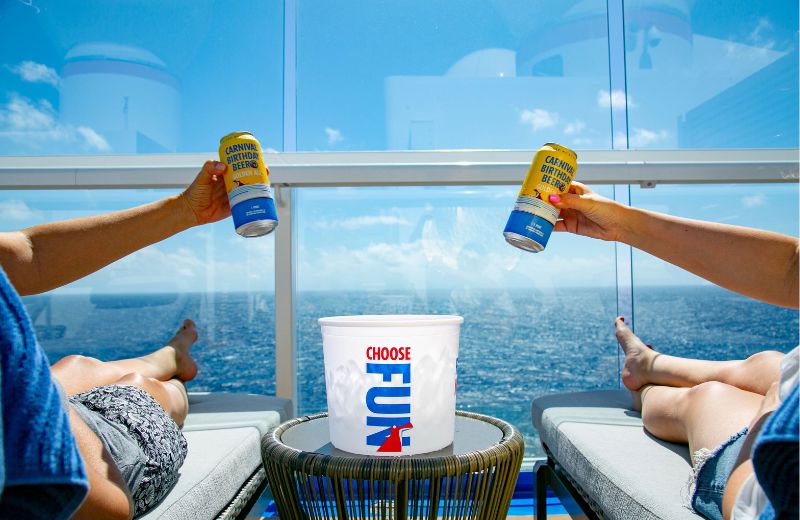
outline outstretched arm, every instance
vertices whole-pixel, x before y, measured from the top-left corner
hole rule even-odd
[[[561,220],[554,229],[606,240],[616,240],[630,245],[689,271],[718,285],[747,296],[780,306],[798,308],[799,286],[798,261],[800,244],[796,238],[772,232],[736,226],[675,217],[661,213],[625,206],[598,195],[576,181],[567,195],[551,196],[551,202],[561,210]]]
[[[180,194],[130,209],[94,216],[38,225],[15,232],[0,233],[0,264],[19,293],[25,295],[40,293],[66,284],[83,277],[131,253],[196,225],[217,221],[230,214],[226,191],[222,180],[225,164],[208,160],[190,187]]]

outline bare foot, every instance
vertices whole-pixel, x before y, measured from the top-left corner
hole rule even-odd
[[[181,327],[175,335],[165,345],[171,347],[175,350],[176,370],[175,377],[183,381],[188,381],[193,379],[199,370],[196,363],[189,353],[190,348],[198,338],[195,324],[192,320],[186,319]]]
[[[617,339],[625,355],[624,365],[622,371],[622,379],[623,383],[630,391],[635,392],[639,391],[643,386],[651,382],[648,375],[653,361],[658,354],[642,342],[631,330],[624,322],[624,318],[620,317],[615,321],[616,335]]]

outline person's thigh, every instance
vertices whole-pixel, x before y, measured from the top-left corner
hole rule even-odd
[[[748,425],[758,410],[763,397],[723,383],[715,382],[706,382],[690,388],[681,388],[662,386],[650,386],[642,390],[642,416],[645,428],[653,435],[663,440],[680,443],[688,443],[692,452],[705,448],[711,451]]]
[[[70,407],[69,412],[70,427],[76,440],[77,446],[86,469],[90,487],[88,495],[72,518],[78,520],[103,518],[108,519],[128,519],[132,509],[127,487],[120,471],[100,439],[86,424],[75,410]]]
[[[684,420],[689,446],[693,452],[704,448],[712,450],[729,440],[732,436],[748,426],[760,408],[763,396],[724,383],[714,382],[707,382],[689,389],[689,395],[684,412]]]
[[[111,384],[128,385],[134,386],[143,390],[154,398],[174,421],[181,427],[188,412],[188,402],[185,391],[179,384],[175,384],[171,381],[162,381],[140,375],[132,372],[116,380]]]

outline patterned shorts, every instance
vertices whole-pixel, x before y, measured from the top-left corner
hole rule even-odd
[[[177,482],[178,472],[187,454],[187,442],[177,425],[153,397],[137,387],[126,385],[110,385],[95,388],[69,398],[70,403],[85,422],[99,437],[120,470],[132,497],[135,517],[143,514],[159,502]]]

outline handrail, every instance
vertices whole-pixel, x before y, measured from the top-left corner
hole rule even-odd
[[[535,150],[459,150],[451,151],[324,152],[266,153],[265,159],[270,168],[272,183],[277,186],[306,187],[333,186],[483,185],[517,185],[523,179]],[[798,149],[734,149],[730,150],[639,150],[579,151],[579,180],[592,184],[640,184],[647,188],[657,184],[798,182]],[[106,156],[0,156],[0,189],[34,189],[161,188],[181,187],[191,182],[203,161],[217,157],[215,153]]]

